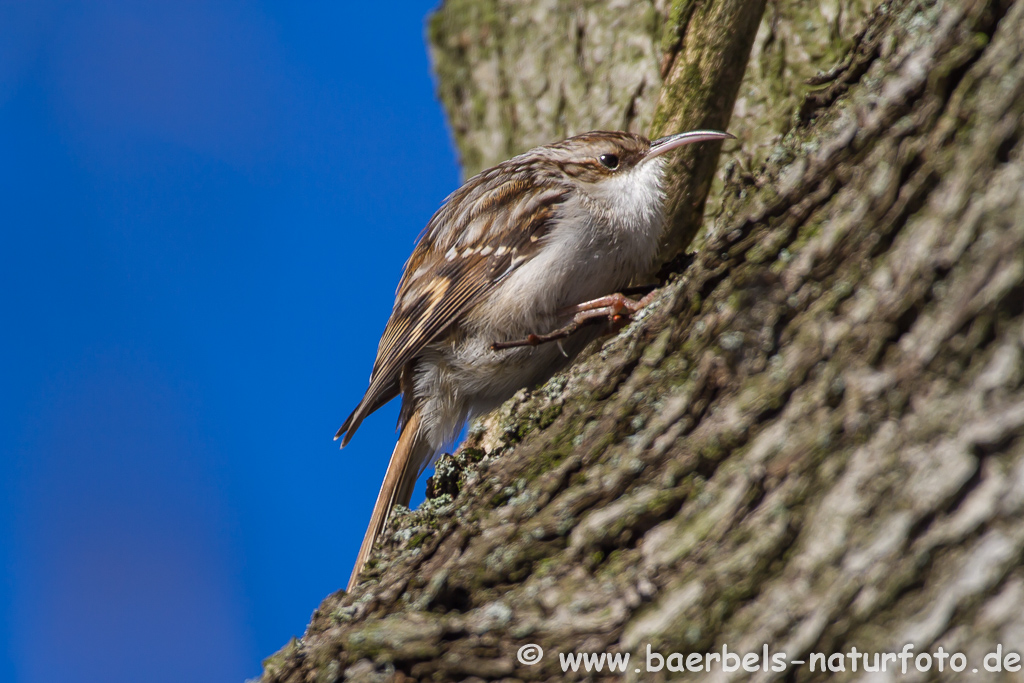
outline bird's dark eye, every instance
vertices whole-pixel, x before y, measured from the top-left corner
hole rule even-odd
[[[611,154],[603,154],[598,157],[601,164],[607,168],[613,170],[617,168],[619,164],[619,160],[618,156]]]

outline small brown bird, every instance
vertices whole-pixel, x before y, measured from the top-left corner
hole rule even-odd
[[[720,131],[696,130],[653,140],[627,132],[591,132],[528,151],[470,178],[433,216],[404,268],[392,313],[381,338],[367,393],[336,434],[345,447],[365,417],[401,393],[400,433],[349,583],[351,591],[393,506],[409,502],[415,482],[435,454],[456,438],[467,419],[491,411],[521,388],[544,382],[602,331],[595,327],[569,337],[584,322],[633,312],[642,305],[616,293],[653,265],[664,229],[663,154],[682,145],[733,137]],[[566,337],[565,344],[543,344]]]

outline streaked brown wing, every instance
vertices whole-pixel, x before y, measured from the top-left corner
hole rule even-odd
[[[527,194],[525,180],[518,173],[499,183],[497,168],[476,177],[454,193],[429,222],[419,243],[407,263],[397,290],[394,309],[380,341],[369,387],[363,399],[338,432],[335,438],[345,435],[342,446],[348,442],[364,418],[399,393],[399,381],[402,368],[451,325],[496,283],[534,256],[541,238],[549,230],[554,213],[567,196],[564,189],[555,185]],[[481,240],[484,235],[493,236],[491,241]]]

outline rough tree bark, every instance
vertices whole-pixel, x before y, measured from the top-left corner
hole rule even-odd
[[[266,661],[263,681],[406,680],[726,679],[727,673],[640,673],[648,646],[660,653],[761,652],[762,644],[794,661],[817,653],[933,651],[962,652],[986,680],[1020,680],[1021,673],[985,674],[983,657],[1001,643],[1004,654],[1024,651],[1024,56],[1024,0],[896,0],[876,6],[839,1],[809,18],[785,1],[768,5],[729,128],[741,133],[741,148],[726,148],[725,182],[711,194],[709,223],[658,298],[633,324],[542,387],[523,392],[474,429],[462,449],[439,463],[431,498],[417,510],[394,516],[364,582],[353,595],[333,594],[315,612],[306,634]],[[592,127],[651,126],[664,53],[675,49],[678,26],[693,2],[602,10],[597,2],[577,2],[562,16],[553,4],[448,0],[432,25],[440,83],[469,170],[540,141]],[[631,83],[553,68],[543,93],[516,92],[518,57],[500,35],[533,22],[548,28],[531,46],[555,46],[564,27],[583,25],[582,38],[598,35],[606,70],[621,55]],[[630,652],[627,673],[562,673],[556,653]],[[855,680],[875,676],[845,661],[846,673],[811,672],[808,664],[785,671],[730,674],[754,680]],[[881,675],[890,678],[960,680],[946,659],[944,672]],[[531,667],[517,660],[518,647],[538,643],[548,655]],[[499,104],[477,93],[494,76],[505,94]],[[543,98],[562,89],[565,102],[551,111]],[[584,97],[601,83],[601,99]]]

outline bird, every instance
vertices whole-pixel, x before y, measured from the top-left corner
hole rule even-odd
[[[684,145],[735,137],[718,130],[693,130],[651,140],[631,132],[593,131],[534,148],[477,174],[452,193],[428,222],[405,266],[397,288],[393,309],[381,338],[366,393],[335,435],[344,449],[366,417],[400,394],[399,434],[347,588],[351,592],[394,505],[408,505],[416,480],[437,453],[455,440],[468,419],[489,413],[521,388],[539,385],[571,361],[580,350],[605,330],[591,323],[599,319],[621,321],[647,303],[628,298],[619,291],[653,267],[665,229],[665,154]]]

